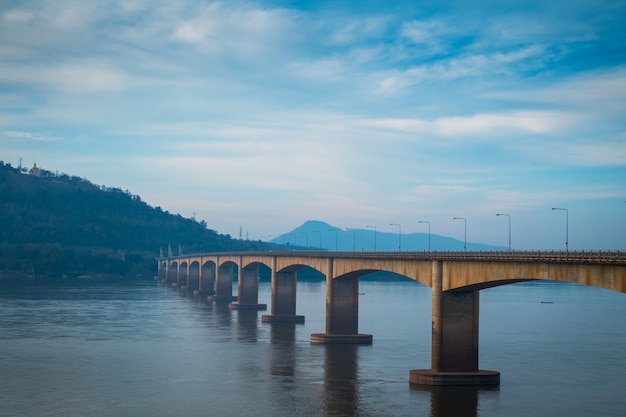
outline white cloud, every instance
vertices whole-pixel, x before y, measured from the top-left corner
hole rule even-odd
[[[380,119],[366,120],[364,124],[377,127],[414,133],[421,133],[445,137],[470,137],[475,138],[481,135],[488,135],[481,140],[488,140],[505,132],[540,133],[558,132],[565,127],[570,127],[575,117],[564,112],[540,111],[521,111],[499,114],[491,113],[454,117],[441,117],[433,120],[413,119]]]
[[[422,53],[430,55],[449,52],[448,47],[449,37],[453,36],[455,31],[445,22],[438,20],[428,20],[426,21],[412,21],[404,23],[401,30],[401,35],[409,40],[411,43],[420,47]]]
[[[35,133],[22,131],[4,131],[0,133],[4,137],[20,141],[35,141],[39,142],[50,141],[55,141],[60,139],[49,135],[39,133]]]
[[[467,78],[485,79],[485,77],[500,76],[508,74],[514,74],[521,67],[525,70],[532,68],[541,68],[546,58],[544,54],[545,48],[540,45],[531,45],[506,51],[486,53],[476,53],[471,55],[457,56],[413,66],[404,70],[389,70],[381,72],[379,76],[379,91],[385,93],[394,93],[422,83],[455,80]]]
[[[330,33],[323,38],[332,45],[343,46],[353,46],[356,44],[362,44],[372,40],[378,40],[386,31],[390,20],[384,16],[351,16],[349,19],[342,17],[338,19],[331,19],[318,25],[318,30],[322,33]]]
[[[183,18],[174,25],[171,35],[171,39],[178,42],[196,45],[205,53],[239,57],[239,58],[262,57],[266,54],[274,55],[297,36],[294,25],[295,19],[288,11],[281,9],[257,8],[250,6],[243,6],[228,7],[220,3],[213,3],[205,7],[200,8],[192,18]]]
[[[30,12],[22,10],[10,10],[3,13],[3,20],[8,22],[27,23],[34,19],[34,14]]]
[[[65,92],[79,93],[106,92],[125,90],[146,85],[148,78],[138,78],[130,74],[102,59],[87,59],[81,60],[67,61],[62,63],[48,66],[0,66],[0,81],[13,84],[38,85]]]

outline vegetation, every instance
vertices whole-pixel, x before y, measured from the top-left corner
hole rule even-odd
[[[167,254],[169,246],[176,254],[180,247],[186,253],[194,249],[205,251],[257,250],[277,246],[258,241],[236,240],[207,228],[206,222],[185,218],[148,205],[137,196],[121,189],[95,185],[83,178],[54,173],[41,169],[35,174],[0,162],[0,278],[25,276],[50,278],[107,275],[137,275],[152,276],[157,268],[155,258],[159,256],[159,247]]]

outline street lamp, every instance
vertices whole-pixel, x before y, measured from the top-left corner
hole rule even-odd
[[[307,248],[309,247],[308,240],[308,232],[300,232],[301,234],[305,234],[306,236],[306,242],[305,247]]]
[[[466,251],[466,245],[467,241],[466,236],[466,222],[467,224],[466,218],[457,217],[453,217],[454,220],[463,220],[464,222],[464,251]]]
[[[313,231],[313,233],[320,233],[319,242],[319,248],[321,251],[322,247],[322,233],[323,232],[315,230],[317,231]]]
[[[376,227],[374,226],[366,226],[366,228],[373,228],[374,230],[374,252],[376,252],[376,236],[377,232],[376,231]]]
[[[558,210],[565,211],[566,215],[566,238],[565,242],[566,248],[566,252],[568,252],[568,228],[569,230],[568,221],[568,210],[564,208],[558,208],[554,207],[556,208],[552,208],[552,210]]]
[[[352,230],[353,232],[353,252],[355,252],[356,244],[356,229],[350,228],[346,229],[348,230]]]
[[[508,218],[508,227],[509,225],[508,234],[509,238],[508,239],[508,250],[511,251],[511,217],[509,214],[499,213],[495,215],[498,216],[507,216]]]
[[[390,225],[394,226],[398,226],[399,230],[398,231],[398,239],[399,243],[398,247],[398,251],[401,251],[401,225],[399,224],[394,223],[390,223]]]
[[[418,221],[418,223],[423,223],[428,224],[428,250],[430,253],[431,247],[431,225],[429,221]]]
[[[327,230],[330,232],[334,232],[335,234],[335,252],[337,252],[338,248],[338,235],[337,231],[338,230],[332,229]]]

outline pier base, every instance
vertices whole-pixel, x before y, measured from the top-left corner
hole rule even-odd
[[[373,336],[370,334],[337,335],[333,334],[323,334],[320,333],[316,334],[311,334],[311,343],[314,344],[372,344]]]
[[[220,302],[224,303],[228,302],[229,303],[235,301],[237,301],[237,296],[224,296],[210,295],[208,296],[207,297],[207,302]]]
[[[305,319],[305,316],[299,315],[262,315],[262,322],[266,323],[277,322],[300,323],[304,323]]]
[[[242,304],[232,303],[227,306],[231,310],[267,310],[267,304]]]
[[[496,371],[484,370],[480,370],[473,372],[440,372],[429,369],[418,369],[416,370],[411,370],[409,381],[412,384],[420,385],[443,386],[496,386],[500,384],[500,373]]]

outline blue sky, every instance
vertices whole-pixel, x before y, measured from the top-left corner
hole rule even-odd
[[[467,241],[507,246],[508,219],[495,213],[511,214],[513,249],[565,249],[566,214],[551,207],[568,208],[569,245],[571,249],[626,249],[626,1],[453,1],[431,2],[409,1],[223,1],[96,0],[4,1],[0,4],[0,159],[15,166],[19,163],[83,177],[97,184],[127,189],[152,205],[188,217],[194,216],[219,232],[238,236],[240,225],[250,238],[268,240],[314,218],[344,229],[375,225],[379,231],[397,231],[390,223],[401,224],[403,233],[428,231],[423,221],[430,221],[432,233],[463,239],[463,224],[452,217],[467,218]]]

